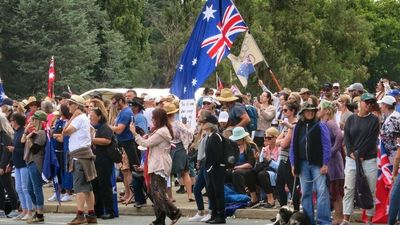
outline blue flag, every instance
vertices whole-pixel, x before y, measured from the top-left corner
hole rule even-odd
[[[181,99],[193,99],[195,92],[207,79],[216,68],[219,63],[229,54],[234,41],[239,33],[247,31],[247,27],[240,14],[231,0],[208,0],[205,4],[198,18],[189,40],[182,55],[174,76],[170,90],[171,93],[176,95]]]
[[[245,88],[247,86],[247,82],[250,74],[254,73],[255,72],[255,68],[249,57],[246,57],[245,59],[240,66],[238,72],[237,70],[237,75],[240,81]]]
[[[7,99],[7,96],[5,94],[2,81],[1,80],[0,78],[0,103],[3,103],[3,101],[6,97]]]

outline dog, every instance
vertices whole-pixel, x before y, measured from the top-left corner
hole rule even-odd
[[[278,213],[276,217],[270,221],[274,222],[271,224],[266,224],[269,225],[309,225],[309,222],[307,217],[304,213],[299,211],[295,211],[293,208],[286,205],[285,205],[280,208]]]

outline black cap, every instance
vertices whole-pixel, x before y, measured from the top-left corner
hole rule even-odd
[[[130,100],[127,102],[129,106],[136,106],[140,108],[142,110],[144,110],[145,109],[143,105],[143,100],[140,98],[136,97],[134,98],[131,100]]]
[[[328,89],[329,90],[333,89],[333,85],[330,83],[326,83],[323,85],[323,89],[326,90]]]
[[[214,115],[211,115],[207,116],[204,120],[205,123],[208,123],[206,122],[214,124],[218,124],[218,120]]]
[[[103,100],[102,97],[102,93],[98,91],[94,91],[88,95],[90,96],[90,97],[98,99],[102,101]]]

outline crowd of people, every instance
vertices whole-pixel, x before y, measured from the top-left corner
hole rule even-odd
[[[311,224],[322,224],[348,225],[353,212],[356,193],[356,179],[361,165],[366,177],[370,193],[374,198],[378,172],[378,147],[385,148],[393,165],[393,180],[388,224],[393,225],[400,222],[400,179],[397,175],[400,161],[400,93],[397,83],[382,79],[377,83],[375,94],[368,93],[360,83],[355,83],[346,88],[341,88],[339,83],[327,83],[322,85],[321,92],[315,95],[307,88],[302,88],[297,92],[286,88],[274,94],[259,80],[260,95],[253,97],[249,94],[234,93],[231,89],[216,90],[207,87],[196,105],[197,127],[192,128],[185,118],[179,120],[179,100],[172,95],[163,97],[148,93],[138,96],[134,89],[105,100],[99,92],[92,93],[90,99],[64,92],[54,99],[49,98],[39,101],[33,96],[21,101],[5,98],[1,104],[0,125],[0,217],[7,217],[32,223],[44,223],[43,171],[45,151],[54,151],[60,168],[56,178],[58,182],[54,194],[47,201],[70,201],[75,195],[77,212],[69,225],[97,223],[97,219],[112,219],[116,216],[111,178],[116,167],[124,183],[124,193],[119,201],[126,205],[133,203],[137,209],[152,201],[156,218],[151,225],[164,225],[167,216],[175,224],[183,214],[174,204],[172,188],[176,182],[180,186],[176,194],[187,194],[188,202],[195,202],[198,212],[188,221],[215,224],[225,224],[225,207],[224,188],[227,184],[238,194],[249,195],[248,208],[274,208],[292,203],[295,210],[302,209]],[[225,159],[227,146],[237,151],[232,165]],[[12,211],[5,216],[5,193],[11,202]],[[370,208],[365,212],[368,218],[366,224],[371,224],[375,208]],[[208,211],[204,205],[204,196],[208,197]],[[314,215],[314,198],[316,198],[316,215]]]

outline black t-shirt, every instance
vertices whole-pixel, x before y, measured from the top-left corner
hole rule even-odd
[[[53,132],[55,134],[61,134],[63,129],[66,124],[67,121],[65,120],[58,119],[55,124]],[[54,146],[56,151],[59,152],[64,150],[64,143],[62,142],[58,142],[56,139],[55,141],[55,146]]]
[[[103,124],[97,129],[96,130],[95,138],[104,138],[112,140],[113,138],[113,132],[110,127],[106,124]],[[93,152],[96,156],[96,158],[107,157],[107,151],[108,149],[113,147],[113,143],[112,142],[108,145],[93,145]]]
[[[24,128],[22,127],[21,127],[15,131],[13,141],[14,150],[12,154],[12,158],[14,166],[17,168],[22,168],[26,167],[26,163],[24,159],[23,160],[24,155],[24,151],[25,143],[21,143],[21,139],[24,132]]]

